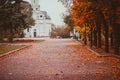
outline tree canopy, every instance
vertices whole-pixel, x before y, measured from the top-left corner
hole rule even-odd
[[[8,31],[9,32],[11,36],[10,37],[12,38],[15,32],[19,32],[23,31],[20,29],[24,29],[26,28],[31,26],[29,25],[34,25],[34,21],[32,17],[32,8],[30,4],[29,3],[22,0],[2,0],[0,3],[0,18],[1,16],[0,21],[0,30],[2,31]],[[3,36],[2,35],[5,35],[4,34],[4,32],[3,33],[3,34],[1,34],[1,36],[1,37],[5,37]]]

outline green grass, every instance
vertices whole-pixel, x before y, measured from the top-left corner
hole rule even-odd
[[[6,44],[2,45],[4,44],[0,45],[0,55],[13,50],[18,49],[23,47],[25,45],[6,45],[8,44],[4,45]]]

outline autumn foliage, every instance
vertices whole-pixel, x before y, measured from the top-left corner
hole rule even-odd
[[[69,14],[74,22],[74,26],[72,27],[81,27],[77,29],[83,37],[85,45],[89,40],[90,46],[90,48],[96,47],[97,48],[102,48],[104,45],[104,50],[105,52],[109,52],[109,48],[114,48],[114,54],[116,55],[120,55],[119,50],[120,52],[120,37],[119,39],[120,31],[120,0],[109,0],[111,1],[105,0],[60,0],[66,7],[69,4],[69,6],[68,6],[70,14]],[[74,3],[70,4],[68,3],[72,2]]]

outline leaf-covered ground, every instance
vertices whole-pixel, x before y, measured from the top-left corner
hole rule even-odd
[[[45,41],[40,43],[29,43],[33,46],[18,52],[16,52],[16,54],[5,58],[1,58],[0,61],[0,79],[3,80],[120,80],[120,69],[117,67],[120,66],[120,59],[115,57],[98,57],[87,49],[85,46],[80,45],[80,43],[76,41],[69,39],[49,39]]]

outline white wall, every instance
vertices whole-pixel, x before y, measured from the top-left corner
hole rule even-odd
[[[34,0],[32,0],[31,0],[32,4],[31,2],[33,9],[34,7],[33,13],[33,17],[35,20],[35,25],[30,28],[28,33],[27,29],[24,30],[25,36],[26,37],[34,37],[34,32],[36,32],[36,37],[46,36],[50,36],[51,28],[51,24],[49,19],[45,19],[45,14],[41,11],[40,10],[39,3],[38,5],[39,1],[40,0],[35,0],[36,1],[34,4]],[[39,8],[37,11],[36,8]],[[33,30],[36,29],[36,31]],[[41,16],[42,14],[42,18]]]
[[[37,25],[33,26],[29,29],[29,33],[26,28],[24,31],[25,35],[25,37],[34,37],[34,29],[36,29],[37,36],[36,34],[37,37],[46,36],[50,36],[51,28],[51,24],[35,24]]]

